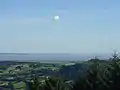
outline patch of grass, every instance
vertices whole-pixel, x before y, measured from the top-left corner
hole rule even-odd
[[[25,83],[23,82],[18,82],[13,84],[15,89],[16,90],[25,90]]]

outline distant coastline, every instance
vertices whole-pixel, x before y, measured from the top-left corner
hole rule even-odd
[[[68,60],[66,61],[70,60],[74,60],[72,61],[77,60],[87,60],[95,57],[96,56],[101,59],[106,59],[110,58],[112,54],[78,54],[64,53],[0,53],[0,61],[7,60],[7,61],[14,60],[12,61],[16,60],[14,61],[18,60],[22,61],[26,60],[24,61],[29,60],[33,60],[37,61],[42,60]]]

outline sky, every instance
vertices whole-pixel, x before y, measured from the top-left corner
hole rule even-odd
[[[120,0],[0,0],[0,52],[3,53],[110,53],[114,50],[120,51],[120,43],[119,41],[120,37],[119,32],[120,34]],[[57,15],[59,15],[60,19],[56,21],[52,18]]]

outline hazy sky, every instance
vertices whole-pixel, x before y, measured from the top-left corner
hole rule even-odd
[[[119,42],[120,36],[120,0],[0,0],[0,52],[30,52],[35,53],[33,52],[40,53],[55,53],[55,52],[59,53],[63,52],[64,53],[106,53],[110,52],[111,53],[115,48],[118,52],[120,49],[120,40]],[[55,15],[59,15],[60,16],[60,20],[56,21],[52,20]]]

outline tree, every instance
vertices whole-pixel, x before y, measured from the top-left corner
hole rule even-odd
[[[29,83],[29,86],[30,90],[42,90],[44,89],[41,89],[42,85],[41,79],[39,77],[35,77],[32,81],[32,82]]]
[[[103,85],[102,81],[103,82],[102,76],[101,72],[102,74],[103,70],[101,70],[101,66],[99,62],[99,59],[97,58],[93,59],[91,59],[92,64],[91,64],[89,68],[86,72],[84,77],[79,79],[80,80],[76,81],[73,87],[74,87],[74,90],[102,90],[104,85]]]
[[[99,90],[103,87],[101,87],[102,83],[102,78],[101,71],[103,71],[99,69],[101,69],[100,64],[98,61],[100,60],[97,58],[96,57],[93,61],[93,63],[89,68],[87,72],[86,79],[86,85],[89,89],[90,90]]]
[[[120,61],[119,57],[115,55],[116,56],[113,56],[112,60],[111,58],[112,61],[108,68],[106,69],[108,70],[107,77],[109,79],[107,79],[109,82],[109,90],[120,90]]]
[[[45,81],[45,87],[44,85],[45,89],[46,90],[69,90],[69,88],[65,82],[60,78],[54,77],[48,77]]]
[[[34,79],[33,81],[34,82],[30,84],[30,89],[33,90],[70,90],[69,86],[60,78],[54,77],[47,77],[49,78],[44,78],[46,79],[42,82],[41,83],[39,78]]]

